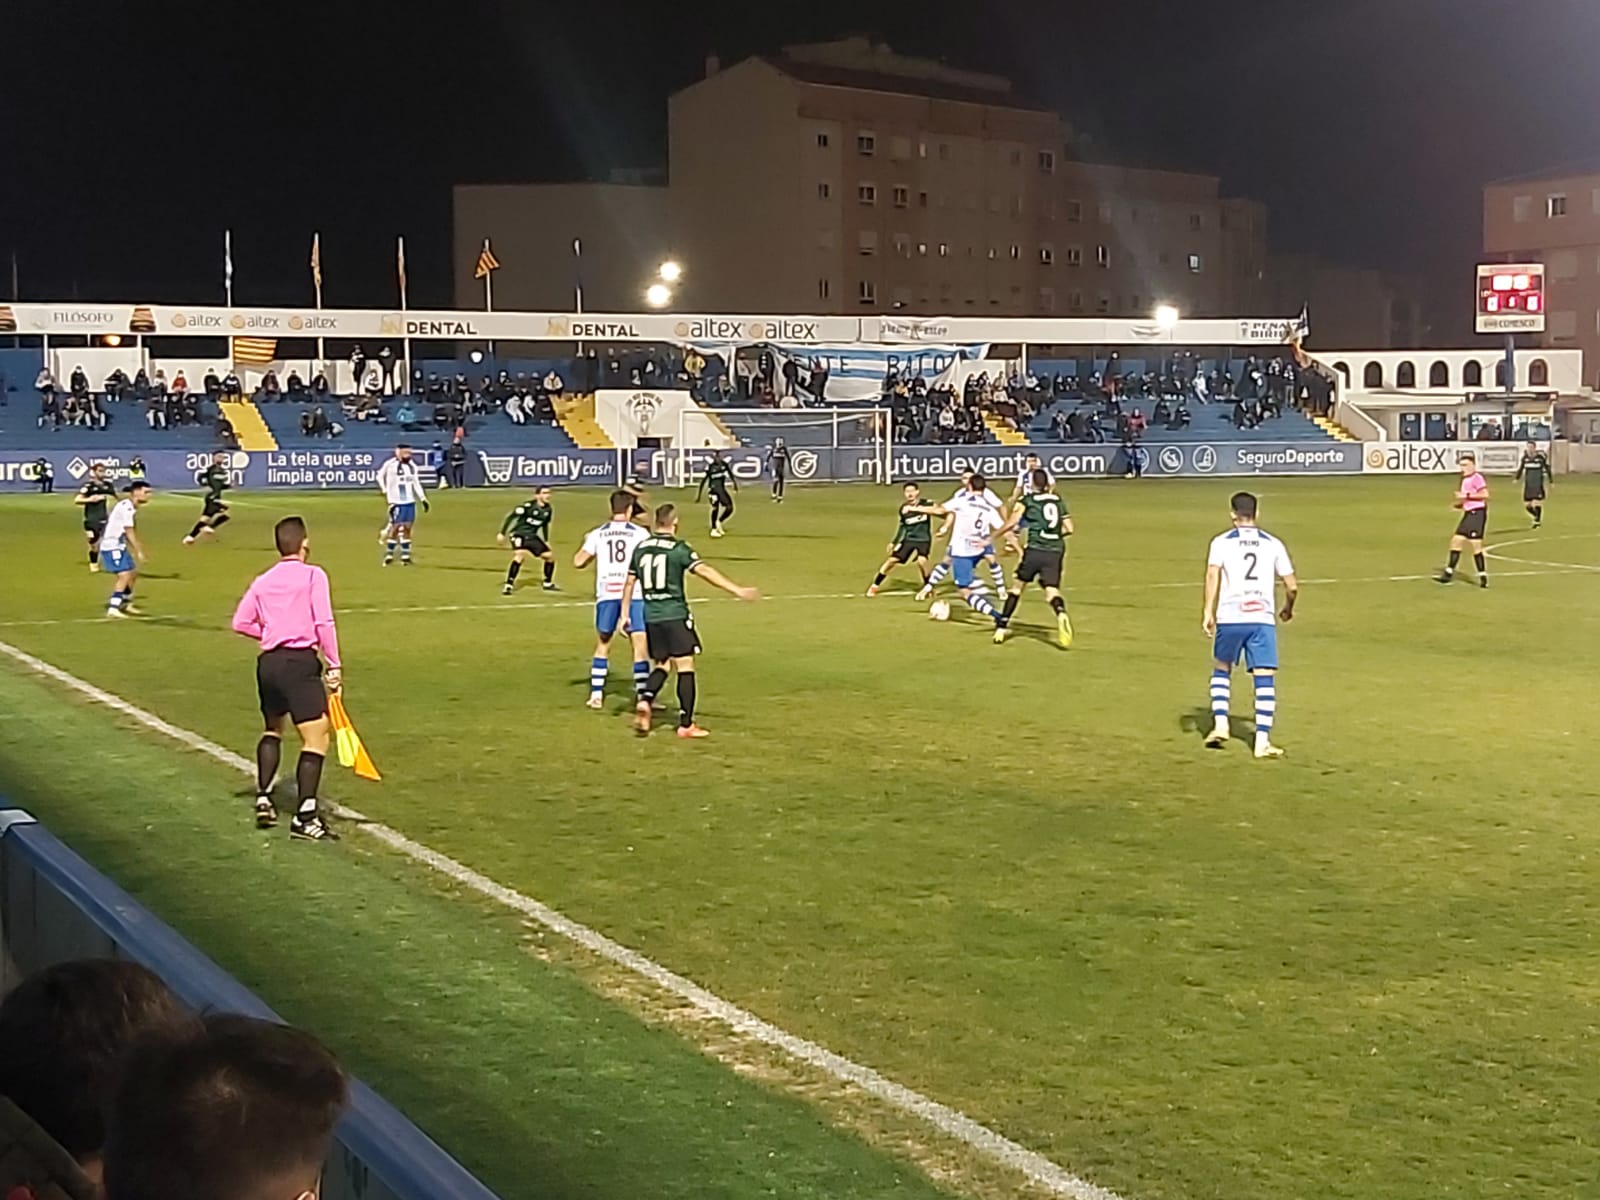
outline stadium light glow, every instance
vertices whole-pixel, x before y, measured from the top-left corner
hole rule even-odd
[[[114,333],[105,335],[103,339],[105,345],[114,348],[121,346],[122,338],[120,334]]]
[[[658,270],[658,277],[667,284],[672,284],[678,282],[682,275],[682,266],[674,260],[667,260],[661,264]]]
[[[645,292],[645,300],[651,307],[661,308],[670,303],[672,296],[672,290],[664,284],[659,282],[650,285]]]
[[[484,354],[482,350],[475,349],[470,352],[469,357],[471,361],[475,364],[481,363],[484,359]]]
[[[1162,304],[1156,308],[1153,315],[1156,323],[1162,329],[1170,330],[1177,324],[1180,318],[1180,312],[1174,305]]]

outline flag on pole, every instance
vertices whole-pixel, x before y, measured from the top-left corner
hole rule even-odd
[[[322,286],[322,277],[320,247],[320,233],[314,233],[311,251],[310,264],[313,282],[318,298],[319,308]]]
[[[500,268],[501,264],[494,255],[491,248],[489,239],[485,237],[482,249],[477,261],[474,278],[479,279],[484,279],[490,276],[491,272]]]
[[[404,238],[400,235],[397,239],[397,274],[401,309],[405,310],[407,306],[407,282]]]
[[[329,698],[329,714],[335,737],[335,748],[340,764],[351,768],[358,777],[375,781],[380,780],[381,776],[369,756],[346,711],[340,695],[334,692]]]
[[[247,337],[233,337],[232,342],[232,360],[237,365],[261,367],[269,366],[276,357],[277,339],[273,338]]]
[[[232,307],[233,262],[231,250],[231,229],[225,231],[224,272],[225,292],[228,306]]]

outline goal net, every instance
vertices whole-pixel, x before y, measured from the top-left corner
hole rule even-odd
[[[680,411],[678,435],[674,444],[678,480],[689,482],[698,477],[711,450],[718,447],[739,461],[765,456],[780,438],[790,452],[791,480],[844,482],[855,481],[889,482],[892,421],[888,408],[829,409],[707,408]],[[713,436],[705,437],[707,420],[714,429]]]

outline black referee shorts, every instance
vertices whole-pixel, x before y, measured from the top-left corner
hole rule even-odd
[[[327,694],[322,681],[322,664],[315,649],[279,647],[262,653],[258,658],[256,674],[261,712],[268,721],[275,722],[287,713],[298,726],[328,715]]]
[[[1469,540],[1480,541],[1484,538],[1486,529],[1487,509],[1483,508],[1465,511],[1459,520],[1455,534]]]

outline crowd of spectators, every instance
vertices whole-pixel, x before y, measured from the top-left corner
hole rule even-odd
[[[86,959],[50,966],[26,978],[0,1002],[0,1195],[9,1200],[244,1200],[317,1195],[335,1124],[348,1103],[349,1082],[334,1056],[309,1033],[240,1015],[193,1015],[158,976],[132,962]]]

